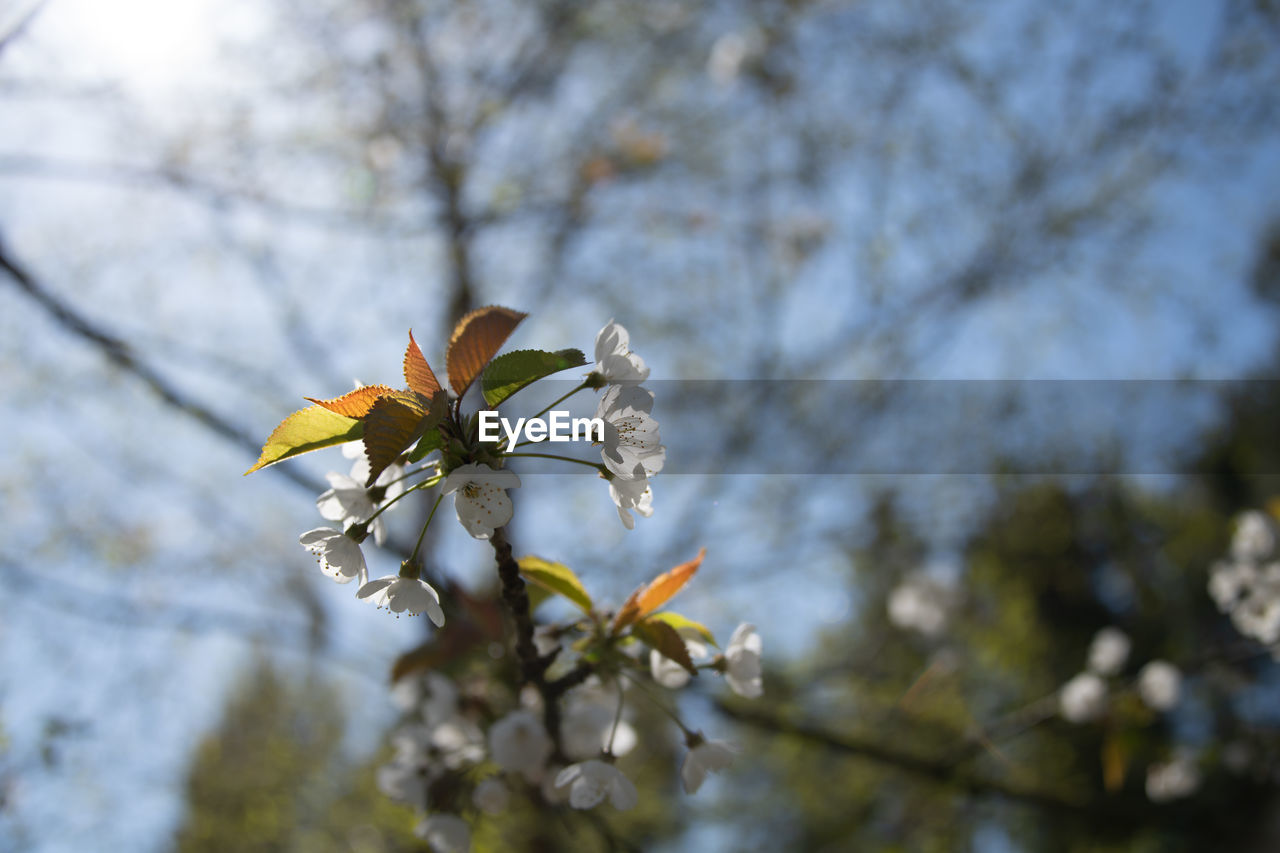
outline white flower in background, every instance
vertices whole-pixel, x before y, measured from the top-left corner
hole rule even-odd
[[[650,415],[654,401],[653,393],[637,386],[612,386],[601,398],[596,414],[604,423],[604,436],[602,459],[605,465],[616,477],[624,480],[637,478],[638,468],[646,476],[651,477],[661,470],[665,462],[665,448],[660,442],[659,424]]]
[[[405,490],[403,479],[404,467],[394,464],[385,469],[374,484],[374,493],[364,487],[370,471],[369,461],[365,455],[363,440],[342,445],[343,456],[355,459],[349,476],[331,472],[325,476],[332,488],[318,496],[317,506],[323,518],[341,523],[343,527],[366,522],[381,505],[400,496]],[[376,544],[381,546],[385,540],[386,528],[382,516],[377,516],[369,527]]]
[[[571,759],[582,760],[596,757],[612,743],[610,751],[615,756],[625,756],[635,748],[639,738],[636,731],[625,719],[618,721],[615,732],[614,723],[618,706],[617,684],[612,684],[607,688],[593,676],[582,686],[569,693],[563,715],[562,734],[564,751]]]
[[[1221,612],[1228,613],[1233,610],[1245,596],[1250,594],[1258,580],[1258,569],[1253,563],[1241,561],[1218,561],[1210,568],[1209,592]]]
[[[391,575],[365,582],[357,592],[357,598],[367,599],[378,607],[384,607],[397,614],[404,612],[415,615],[425,612],[430,620],[438,627],[443,626],[445,619],[437,591],[424,581],[417,578]]]
[[[903,630],[914,630],[929,637],[936,637],[946,628],[954,597],[950,589],[935,579],[924,575],[916,574],[907,578],[892,590],[887,601],[887,612],[890,622]]]
[[[700,788],[709,772],[717,772],[730,766],[737,751],[736,747],[723,741],[710,741],[702,740],[690,749],[683,762],[680,771],[683,788],[687,794],[694,794]]]
[[[660,685],[669,689],[678,689],[684,687],[691,679],[691,674],[675,661],[654,650],[650,650],[650,668],[653,679]],[[678,629],[691,659],[695,662],[707,658],[709,651],[708,646],[701,640],[701,636],[695,629],[687,628]]]
[[[1274,524],[1267,514],[1256,509],[1244,513],[1239,517],[1231,545],[1232,556],[1238,561],[1261,561],[1267,559],[1276,547],[1276,533]]]
[[[425,807],[428,786],[433,777],[427,765],[423,762],[397,760],[379,767],[376,773],[376,784],[380,791],[391,799],[419,808]]]
[[[625,328],[611,319],[599,332],[595,341],[595,369],[609,385],[636,385],[648,378],[650,371],[641,358],[630,350],[629,335]]]
[[[510,792],[506,785],[496,777],[489,777],[478,784],[473,792],[473,802],[480,810],[489,815],[496,816],[506,811],[510,800]]]
[[[1146,664],[1139,673],[1138,682],[1138,691],[1146,706],[1158,711],[1167,711],[1176,706],[1180,698],[1182,677],[1178,668],[1169,662],[1161,660],[1155,660]]]
[[[523,774],[531,780],[537,778],[553,749],[553,745],[541,723],[531,711],[518,710],[508,714],[493,724],[489,730],[489,747],[493,760],[504,770]]]
[[[1101,630],[1095,635],[1088,652],[1088,669],[1101,676],[1113,676],[1119,673],[1128,659],[1131,646],[1129,638],[1121,631],[1113,627],[1108,627]]]
[[[485,756],[484,734],[473,721],[459,716],[445,721],[430,730],[430,746],[433,753],[438,755],[443,764],[450,769],[456,769],[483,761]]]
[[[414,834],[427,842],[435,853],[466,853],[470,848],[470,831],[467,823],[460,817],[450,814],[435,814],[427,817],[415,827]]]
[[[637,463],[633,470],[631,479],[616,478],[609,482],[610,495],[617,508],[618,515],[625,527],[629,530],[634,529],[634,519],[630,513],[633,511],[646,518],[653,515],[652,502],[653,494],[642,464]]]
[[[458,692],[452,681],[442,674],[432,671],[425,671],[422,675],[403,678],[396,682],[391,691],[393,702],[399,710],[406,712],[419,710],[423,719],[429,724],[436,724],[452,718],[458,713]]]
[[[614,808],[623,811],[633,808],[638,803],[638,794],[634,785],[622,772],[612,765],[596,759],[567,766],[556,775],[555,783],[558,788],[569,786],[569,803],[575,809],[590,809],[599,804],[607,797]]]
[[[732,635],[725,652],[726,669],[725,676],[730,688],[737,694],[746,698],[757,698],[763,694],[761,657],[762,649],[762,641],[756,630],[755,626],[749,623],[741,623]]]
[[[323,573],[340,583],[347,583],[358,578],[362,584],[367,580],[367,570],[365,561],[358,543],[341,532],[330,528],[317,528],[301,534],[299,541],[302,546],[316,555]]]
[[[1145,786],[1147,795],[1152,802],[1161,803],[1190,796],[1199,788],[1201,779],[1198,768],[1189,757],[1181,756],[1167,762],[1151,765],[1148,769]]]
[[[482,463],[469,463],[456,469],[445,478],[442,485],[442,494],[456,493],[455,508],[459,520],[467,531],[476,539],[489,539],[495,530],[509,522],[513,513],[513,505],[505,490],[520,487],[520,480],[515,473],[505,469],[496,470]]]
[[[1060,712],[1063,718],[1072,723],[1083,723],[1095,720],[1105,713],[1107,706],[1107,688],[1105,682],[1096,674],[1092,672],[1079,673],[1061,688],[1059,695]]]

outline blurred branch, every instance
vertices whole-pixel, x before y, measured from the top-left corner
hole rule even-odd
[[[37,0],[17,21],[8,31],[0,35],[0,54],[24,34],[33,22],[48,4],[48,0]]]
[[[38,281],[0,242],[0,268],[14,285],[67,331],[97,349],[108,362],[132,374],[144,382],[163,403],[189,417],[222,439],[247,451],[251,458],[257,458],[261,445],[259,439],[242,427],[231,422],[201,402],[187,395],[159,373],[152,365],[138,357],[127,343],[77,310]],[[275,472],[313,493],[325,490],[322,484],[287,464],[271,466]]]
[[[93,164],[22,154],[0,155],[0,174],[19,177],[92,182],[121,185],[146,189],[164,189],[186,192],[212,207],[221,209],[236,203],[249,205],[267,212],[326,228],[346,230],[356,228],[374,230],[388,235],[409,236],[420,235],[425,230],[412,224],[381,221],[356,212],[298,205],[277,199],[246,189],[222,185],[169,166],[144,167],[116,164]]]
[[[953,761],[922,756],[893,748],[882,739],[862,738],[832,733],[816,725],[788,719],[777,712],[716,700],[713,706],[727,717],[760,730],[793,738],[835,752],[868,759],[941,784],[954,786],[969,794],[983,796],[995,796],[1045,809],[1077,814],[1088,814],[1110,810],[1104,804],[1052,790],[1021,786],[967,771]]]

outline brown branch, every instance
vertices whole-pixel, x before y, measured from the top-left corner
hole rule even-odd
[[[1108,804],[1090,797],[1073,796],[1059,791],[1021,786],[967,771],[948,759],[938,759],[898,750],[879,739],[864,739],[832,733],[816,725],[786,718],[776,712],[717,700],[714,707],[725,716],[758,729],[793,738],[828,750],[871,760],[943,784],[954,786],[969,794],[983,796],[995,796],[1049,810],[1081,815],[1112,811]]]
[[[191,418],[207,429],[230,443],[246,450],[255,459],[262,444],[256,437],[192,397],[188,396],[133,351],[129,344],[77,310],[42,284],[8,252],[0,241],[0,269],[14,285],[67,331],[96,348],[110,363],[136,376],[164,403]],[[275,472],[314,493],[324,491],[324,485],[286,463],[272,467]]]

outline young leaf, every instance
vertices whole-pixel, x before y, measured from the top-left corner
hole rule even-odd
[[[706,626],[677,613],[669,611],[664,611],[649,615],[642,620],[644,623],[662,622],[672,627],[678,632],[686,629],[694,631],[704,640],[712,646],[719,647],[712,634]]]
[[[418,462],[434,451],[442,448],[444,443],[443,434],[437,429],[428,427],[408,457],[408,462],[413,463]]]
[[[360,421],[336,413],[317,405],[293,413],[277,426],[265,444],[258,460],[245,474],[251,473],[276,462],[296,455],[358,439],[363,436],[363,427]]]
[[[573,571],[563,564],[549,561],[535,556],[524,556],[518,562],[521,575],[534,584],[565,597],[585,612],[589,613],[593,607],[592,600],[579,579]]]
[[[366,454],[370,463],[370,472],[366,487],[372,486],[381,473],[414,442],[426,427],[428,412],[423,398],[413,392],[395,392],[378,399],[363,419]]]
[[[471,384],[497,352],[514,329],[528,315],[495,305],[474,310],[461,319],[453,331],[446,355],[446,365],[450,384],[457,396],[462,396]]]
[[[441,387],[437,379],[420,350],[410,330],[409,335],[410,341],[405,354],[403,362],[404,375],[409,388],[425,397],[432,398]]]
[[[482,373],[482,394],[488,406],[495,407],[523,388],[540,379],[557,372],[586,364],[585,356],[580,350],[566,349],[554,353],[536,350],[525,350],[506,353],[494,359]]]
[[[690,656],[685,642],[673,627],[661,621],[646,620],[635,625],[633,631],[646,645],[679,664],[693,676],[697,676],[697,670]]]
[[[351,418],[363,418],[378,398],[388,394],[394,393],[394,389],[384,385],[371,385],[358,388],[339,397],[327,400],[322,400],[309,397],[305,399],[338,414]]]
[[[618,612],[613,625],[613,633],[616,634],[629,624],[651,613],[675,595],[694,576],[705,556],[706,549],[702,548],[694,559],[677,566],[634,591],[628,598]]]

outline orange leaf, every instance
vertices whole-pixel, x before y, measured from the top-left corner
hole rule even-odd
[[[677,566],[634,591],[623,604],[615,618],[613,629],[615,634],[630,624],[652,612],[669,600],[686,585],[696,572],[705,557],[706,549],[702,548],[694,559]]]
[[[339,397],[327,400],[322,400],[314,398],[304,398],[311,402],[317,404],[335,413],[353,418],[363,418],[379,397],[389,394],[394,393],[394,389],[384,385],[371,385],[358,388]]]
[[[418,393],[430,398],[442,388],[413,337],[412,331],[409,332],[410,341],[403,360],[404,375],[409,388]]]
[[[528,314],[497,306],[488,306],[474,310],[461,319],[454,330],[447,350],[446,359],[448,378],[454,392],[461,396],[493,357],[515,328]]]
[[[366,487],[371,487],[380,474],[411,445],[421,432],[427,418],[427,408],[423,399],[413,392],[395,392],[377,399],[363,419],[365,447],[370,464],[370,472]]]

